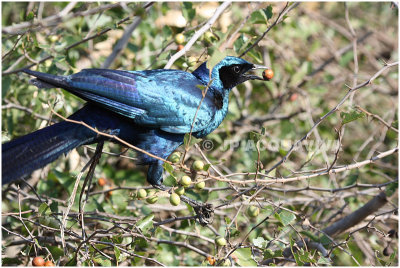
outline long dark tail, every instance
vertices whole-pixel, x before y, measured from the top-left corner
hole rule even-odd
[[[30,79],[30,83],[38,87],[39,88],[53,88],[58,87],[68,89],[68,86],[67,77],[63,76],[59,76],[51,74],[38,72],[37,71],[33,71],[29,69],[24,69],[23,72],[24,72],[31,75],[37,77],[34,79]]]
[[[25,176],[55,160],[62,154],[66,154],[71,150],[85,143],[92,143],[96,137],[96,133],[81,125],[65,121],[50,126],[16,139],[6,143],[2,144],[2,184],[6,184]]]

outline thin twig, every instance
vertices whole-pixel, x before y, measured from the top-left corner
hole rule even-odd
[[[399,62],[395,62],[393,63],[387,64],[371,77],[371,78],[355,87],[349,89],[349,90],[346,94],[335,107],[319,119],[314,125],[308,132],[306,132],[308,133],[295,143],[292,146],[283,158],[269,169],[266,171],[266,175],[267,174],[285,162],[294,150],[300,143],[308,138],[315,128],[319,126],[324,119],[325,119],[338,110],[342,105],[349,97],[352,93],[361,88],[371,84],[371,83],[385,71],[390,68],[394,66],[397,66]]]
[[[177,59],[184,55],[192,46],[202,34],[206,32],[215,22],[217,19],[222,13],[231,3],[230,1],[226,1],[221,4],[216,10],[213,16],[208,20],[206,24],[197,31],[191,38],[184,47],[184,48],[179,51],[172,56],[164,67],[164,69],[169,69]]]
[[[293,9],[297,7],[300,3],[299,2],[295,3],[292,3],[289,7],[289,2],[286,3],[286,4],[279,14],[277,18],[267,29],[255,42],[242,53],[239,57],[243,57],[246,54],[258,44],[273,27],[283,21],[284,16]]]

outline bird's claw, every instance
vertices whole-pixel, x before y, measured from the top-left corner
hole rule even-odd
[[[182,194],[181,199],[182,201],[192,206],[196,214],[198,220],[201,225],[204,226],[210,224],[212,224],[214,215],[214,211],[213,206],[212,204],[200,202],[192,199]]]
[[[212,204],[200,202],[192,199],[184,195],[181,195],[181,200],[186,203],[193,207],[194,210],[196,214],[198,220],[201,225],[204,226],[210,224],[212,224],[214,215],[214,209]],[[171,187],[167,187],[161,184],[159,185],[153,185],[153,187],[162,191],[168,191],[172,188]]]

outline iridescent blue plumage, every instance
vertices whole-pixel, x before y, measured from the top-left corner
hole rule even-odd
[[[192,73],[176,70],[164,70],[128,71],[100,69],[87,69],[69,76],[59,76],[27,70],[25,72],[36,77],[32,83],[40,88],[61,87],[89,102],[86,106],[74,114],[70,118],[78,121],[82,121],[101,131],[112,133],[124,140],[150,153],[166,159],[178,146],[182,144],[184,135],[192,130],[193,135],[199,138],[209,134],[220,125],[227,113],[230,88],[250,79],[263,79],[253,75],[247,75],[246,72],[258,67],[242,59],[234,57],[227,57],[212,68],[210,85],[210,73],[205,62]],[[78,146],[85,144],[95,143],[105,138],[81,125],[68,122],[61,122],[4,144],[2,149],[3,183],[7,183],[26,175],[56,159],[60,155]],[[162,181],[162,162],[147,155],[139,153],[139,163],[149,165],[148,180],[152,185],[159,185]],[[203,89],[208,86],[207,93],[203,99]]]

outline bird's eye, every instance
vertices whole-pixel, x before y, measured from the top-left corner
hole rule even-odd
[[[240,71],[240,67],[239,66],[235,66],[234,65],[233,70],[235,73],[239,73]]]

